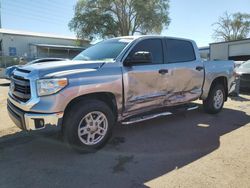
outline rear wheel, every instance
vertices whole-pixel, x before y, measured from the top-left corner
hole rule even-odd
[[[223,107],[225,99],[225,90],[224,86],[220,84],[217,84],[213,86],[212,87],[206,100],[203,100],[203,106],[206,112],[211,114],[215,114],[221,111]]]
[[[93,152],[102,147],[103,147],[110,137],[112,132],[112,128],[114,123],[114,116],[112,112],[108,106],[104,102],[96,100],[89,100],[87,101],[82,101],[72,106],[68,112],[65,117],[64,124],[64,130],[63,132],[65,140],[70,146],[80,152]]]

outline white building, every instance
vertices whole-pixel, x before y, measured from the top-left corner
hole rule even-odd
[[[245,61],[250,59],[250,38],[246,39],[240,40],[225,42],[211,43],[210,46],[210,60],[230,60],[241,61]]]
[[[90,41],[86,40],[79,40],[75,38],[56,35],[29,32],[17,31],[5,29],[0,29],[0,56],[2,56],[1,64],[6,64],[10,59],[23,57],[25,59],[29,60],[38,58],[49,57],[54,57],[71,58],[75,56],[82,51],[88,46]]]

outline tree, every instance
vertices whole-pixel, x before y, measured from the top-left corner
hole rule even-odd
[[[218,21],[214,24],[217,28],[214,31],[214,38],[221,41],[226,41],[239,40],[247,38],[249,33],[250,33],[250,14],[239,13],[230,14],[226,12],[224,15],[225,16],[220,17]]]
[[[78,1],[75,7],[75,13],[72,19],[69,24],[69,28],[75,32],[79,38],[96,38],[101,37],[101,38],[122,36],[129,35],[139,34],[160,33],[164,29],[162,28],[167,28],[170,22],[169,13],[169,0],[152,0],[148,1],[142,0],[78,0]]]

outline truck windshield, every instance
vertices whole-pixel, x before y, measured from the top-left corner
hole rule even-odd
[[[125,47],[133,40],[131,39],[111,39],[109,40],[108,40],[98,43],[95,45],[88,48],[75,57],[73,60],[96,61],[103,61],[101,60],[110,61],[114,61]]]

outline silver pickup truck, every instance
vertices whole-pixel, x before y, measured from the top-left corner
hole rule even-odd
[[[19,128],[26,130],[37,130],[42,129],[49,125],[61,125],[64,137],[68,144],[79,151],[94,151],[103,146],[111,135],[113,125],[118,122],[126,125],[174,113],[178,109],[191,110],[198,107],[189,105],[191,101],[199,99],[203,101],[204,111],[213,114],[220,112],[227,98],[234,79],[234,66],[232,61],[212,61],[202,62],[195,42],[190,40],[157,36],[134,36],[110,39],[99,43],[82,52],[71,61],[43,63],[28,65],[17,69],[12,73],[7,107],[10,117]]]

